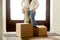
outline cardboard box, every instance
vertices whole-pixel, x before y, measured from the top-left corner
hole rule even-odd
[[[19,37],[33,37],[33,26],[30,24],[20,23],[16,23],[16,35]]]
[[[35,27],[33,32],[34,36],[46,36],[47,34],[47,27],[43,25],[38,25],[36,29]]]

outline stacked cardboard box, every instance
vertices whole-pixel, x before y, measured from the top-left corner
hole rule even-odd
[[[47,27],[43,25],[38,25],[36,29],[35,27],[33,32],[34,36],[46,36],[47,34]]]
[[[16,36],[21,37],[33,37],[33,26],[31,24],[25,23],[16,23]]]

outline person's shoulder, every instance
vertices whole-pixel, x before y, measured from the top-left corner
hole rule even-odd
[[[25,0],[22,1],[25,2]]]
[[[35,2],[37,2],[37,0],[32,0]]]

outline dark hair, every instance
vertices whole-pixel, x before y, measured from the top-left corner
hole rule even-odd
[[[32,0],[29,0],[29,4],[30,4]]]

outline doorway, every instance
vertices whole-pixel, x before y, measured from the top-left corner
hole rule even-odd
[[[21,7],[20,3],[21,5],[21,0],[6,0],[6,31],[9,32],[15,32],[16,30],[16,23],[23,23],[24,21],[24,16],[21,11]],[[46,31],[50,31],[50,0],[38,0],[40,5],[38,9],[37,8],[36,13],[35,20],[37,21],[38,25],[45,25],[46,26],[48,30]],[[19,5],[20,5],[20,6],[19,7]],[[39,16],[39,17],[38,18],[38,16]]]

